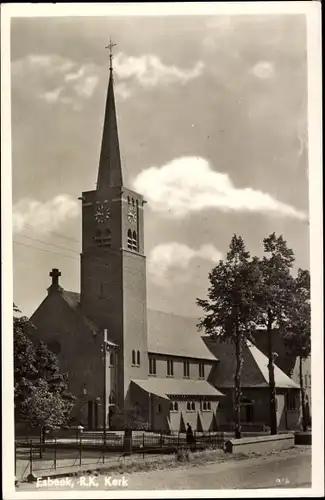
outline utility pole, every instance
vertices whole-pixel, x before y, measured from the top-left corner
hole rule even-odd
[[[103,348],[104,354],[104,370],[103,391],[104,389],[103,398],[103,422],[104,444],[105,447],[106,443],[106,438],[107,416],[107,329],[104,329],[104,344]]]

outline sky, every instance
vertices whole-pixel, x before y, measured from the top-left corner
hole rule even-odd
[[[273,232],[283,235],[296,255],[296,267],[309,268],[307,92],[306,32],[304,15],[234,15],[198,16],[17,18],[12,20],[11,31],[12,163],[13,210],[14,302],[29,316],[45,297],[50,283],[49,272],[56,267],[61,270],[61,285],[68,290],[79,291],[81,236],[80,192],[95,189],[108,80],[108,54],[105,49],[110,37],[116,42],[114,61],[115,92],[124,183],[145,196],[145,252],[147,256],[147,281],[148,307],[178,314],[199,316],[201,312],[194,303],[197,297],[204,298],[208,287],[208,272],[226,253],[233,233],[241,235],[252,255],[263,255],[263,239]]]

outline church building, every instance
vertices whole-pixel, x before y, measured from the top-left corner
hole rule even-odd
[[[111,63],[96,189],[83,192],[80,198],[82,210],[82,247],[80,264],[81,282],[80,293],[65,290],[62,286],[59,269],[53,269],[50,274],[51,280],[47,295],[30,319],[36,327],[36,338],[45,342],[58,357],[61,371],[68,374],[69,391],[76,397],[75,418],[89,429],[122,429],[126,426],[145,426],[153,430],[185,430],[187,421],[197,431],[222,429],[233,423],[233,408],[234,353],[231,345],[221,344],[199,335],[195,318],[189,318],[147,309],[146,264],[144,245],[144,227],[145,201],[141,195],[124,185],[115,105],[113,71]],[[268,424],[268,384],[267,357],[255,346],[247,342],[243,372],[243,423]],[[278,404],[278,424],[285,429],[298,426],[300,416],[299,403],[299,386],[277,366],[275,372]]]

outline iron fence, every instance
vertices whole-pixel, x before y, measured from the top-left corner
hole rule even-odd
[[[116,465],[122,458],[131,457],[147,458],[160,455],[175,453],[181,448],[189,448],[194,451],[223,448],[225,440],[224,432],[194,432],[194,441],[188,444],[185,433],[177,432],[146,432],[134,431],[129,434],[122,432],[109,432],[105,435],[101,432],[86,432],[82,434],[69,432],[65,434],[61,432],[56,436],[47,436],[43,442],[39,439],[19,438],[15,443],[15,464],[16,478],[20,480],[35,472],[56,470],[62,468],[79,468],[83,466],[95,466],[99,464]]]

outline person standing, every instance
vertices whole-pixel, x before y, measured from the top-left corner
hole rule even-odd
[[[191,426],[188,422],[187,424],[186,437],[186,441],[188,445],[189,445],[193,444],[194,440],[193,431]]]

